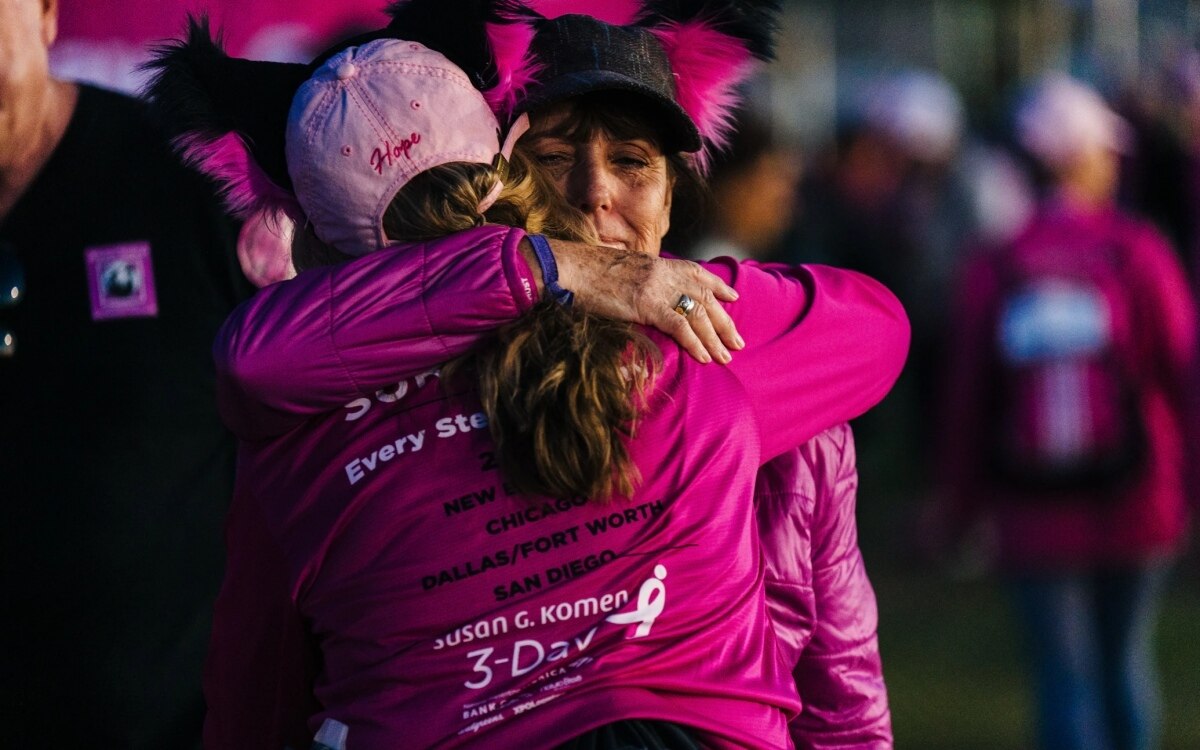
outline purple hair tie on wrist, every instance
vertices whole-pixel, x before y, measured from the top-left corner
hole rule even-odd
[[[559,286],[557,265],[549,244],[545,237],[540,235],[531,234],[527,236],[533,246],[535,254],[542,268],[543,282],[545,291],[557,302],[565,307],[570,307],[573,303],[574,293]]]

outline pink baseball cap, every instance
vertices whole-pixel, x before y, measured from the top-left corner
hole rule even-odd
[[[501,151],[500,125],[481,93],[473,87],[467,76],[443,55],[412,41],[382,39],[344,50],[327,60],[296,92],[288,117],[285,145],[288,169],[297,199],[320,239],[347,254],[359,256],[389,245],[382,228],[382,216],[398,191],[414,176],[430,168],[452,162],[491,164]],[[499,192],[499,184],[479,208],[482,213]],[[505,145],[507,152],[521,129],[514,126]]]

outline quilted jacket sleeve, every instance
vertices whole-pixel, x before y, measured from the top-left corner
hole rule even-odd
[[[480,336],[527,311],[537,294],[532,272],[520,253],[521,230],[490,226],[429,242],[381,251],[341,265],[311,270],[292,280],[268,287],[233,313],[220,332],[214,348],[219,404],[224,421],[241,440],[257,441],[284,434],[315,415],[331,412],[409,375],[418,374],[466,351]],[[854,272],[817,266],[763,269],[747,264],[714,262],[704,266],[736,287],[743,298],[728,309],[750,344],[729,367],[746,383],[762,434],[765,459],[801,444],[823,429],[861,414],[880,400],[896,379],[907,353],[909,330],[905,313],[892,293],[873,280]],[[781,399],[797,403],[796,393],[805,394],[801,412],[778,410]]]
[[[875,596],[858,546],[855,513],[858,482],[853,434],[846,424],[822,434],[802,451],[814,473],[815,499],[811,521],[812,577],[815,618],[811,639],[801,652],[793,672],[804,709],[789,725],[797,750],[822,750],[831,749],[884,750],[892,747],[891,721],[877,638],[878,615]]]
[[[426,371],[464,352],[481,334],[512,320],[531,307],[537,294],[532,272],[518,250],[524,232],[509,227],[485,226],[434,241],[389,248],[343,264],[310,270],[293,279],[266,288],[234,311],[219,333],[214,346],[219,404],[224,421],[240,439],[258,440],[281,435],[311,417],[337,409],[409,375]]]

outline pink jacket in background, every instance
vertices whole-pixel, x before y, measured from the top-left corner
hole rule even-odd
[[[228,529],[229,571],[218,604],[206,684],[206,744],[212,747],[301,745],[325,716],[349,723],[354,747],[552,747],[564,738],[621,718],[662,718],[699,728],[710,746],[784,747],[788,741],[786,719],[797,711],[792,675],[766,615],[751,494],[758,465],[878,402],[897,376],[907,348],[907,324],[896,300],[877,284],[857,274],[815,267],[782,274],[745,266],[711,264],[743,297],[729,309],[750,344],[729,367],[698,365],[656,332],[665,365],[633,453],[645,481],[633,498],[605,506],[509,497],[495,471],[486,423],[471,392],[448,393],[435,376],[388,379],[396,370],[421,371],[452,357],[480,332],[515,317],[533,302],[532,279],[516,248],[521,232],[492,226],[461,236],[374,255],[266,289],[232,316],[216,346],[223,415],[243,440],[238,487]]]
[[[1129,299],[1136,305],[1134,338],[1141,374],[1139,406],[1149,439],[1147,468],[1139,481],[1115,501],[1091,501],[1080,496],[1065,502],[1041,502],[1009,495],[989,483],[984,470],[987,413],[983,388],[994,336],[993,320],[1001,293],[995,262],[983,254],[966,267],[958,291],[950,377],[942,425],[945,483],[951,494],[954,514],[961,518],[986,509],[998,524],[1001,561],[1008,568],[1029,569],[1135,561],[1177,550],[1184,537],[1188,516],[1184,475],[1188,390],[1196,338],[1196,309],[1183,267],[1158,231],[1114,208],[1089,212],[1056,200],[1047,204],[1005,252],[1025,255],[1049,246],[1075,248],[1080,252],[1118,246],[1129,253],[1128,272]]]

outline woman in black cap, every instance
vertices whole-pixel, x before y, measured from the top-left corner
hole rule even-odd
[[[516,80],[533,79],[510,112],[531,114],[531,129],[517,145],[542,170],[571,206],[583,213],[606,245],[658,256],[670,226],[694,220],[709,150],[724,147],[739,84],[749,75],[753,56],[768,57],[770,23],[761,3],[683,3],[695,16],[655,14],[653,2],[635,25],[615,26],[582,14],[529,20],[534,32],[528,59],[539,67],[531,76],[517,69],[507,74]],[[769,607],[784,657],[793,668],[803,711],[789,726],[797,746],[891,748],[890,715],[878,648],[876,602],[857,544],[854,513],[857,483],[853,435],[843,423],[762,467],[756,493]]]

